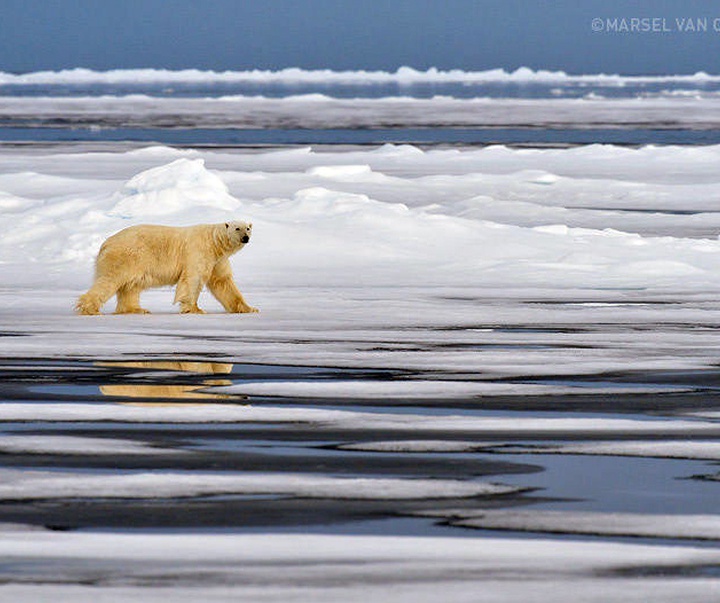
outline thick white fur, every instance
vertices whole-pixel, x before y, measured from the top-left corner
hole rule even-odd
[[[139,303],[140,292],[151,287],[177,285],[174,302],[179,304],[181,313],[205,313],[196,305],[200,292],[205,285],[228,312],[239,313],[255,312],[259,310],[248,305],[233,280],[229,256],[243,248],[251,236],[252,224],[239,221],[217,224],[206,224],[187,227],[173,227],[154,225],[140,225],[127,228],[111,236],[103,243],[96,260],[95,280],[90,290],[78,299],[75,310],[80,314],[89,315],[100,314],[100,309],[113,295],[117,296],[116,313],[148,313]]]

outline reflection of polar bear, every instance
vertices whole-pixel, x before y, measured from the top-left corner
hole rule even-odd
[[[153,225],[142,225],[129,227],[108,238],[101,247],[96,260],[95,281],[90,290],[80,297],[76,305],[76,311],[81,314],[99,314],[101,306],[113,295],[117,295],[116,313],[149,313],[139,305],[139,294],[147,288],[177,284],[174,303],[179,303],[181,313],[204,313],[197,305],[198,296],[205,284],[227,311],[236,313],[257,312],[256,308],[248,306],[233,280],[229,256],[243,248],[250,238],[253,225],[243,222],[230,222],[222,224],[202,225],[187,227],[172,227]]]
[[[100,390],[104,395],[128,398],[209,399],[227,399],[237,397],[231,394],[218,393],[212,390],[206,390],[211,386],[222,386],[231,385],[232,381],[227,379],[203,378],[202,381],[194,381],[184,384],[148,383],[116,383],[100,385]],[[211,362],[173,361],[149,361],[116,361],[94,362],[94,366],[114,368],[146,369],[156,371],[177,371],[209,375],[227,374],[232,373],[233,364]],[[136,402],[128,404],[143,406],[176,406],[178,402]],[[123,376],[116,376],[120,380]]]

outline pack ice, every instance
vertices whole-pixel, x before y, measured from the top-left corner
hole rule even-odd
[[[257,235],[248,249],[233,260],[257,284],[268,286],[407,285],[577,288],[642,287],[717,288],[719,278],[717,268],[719,214],[716,168],[720,147],[627,149],[599,146],[554,150],[514,150],[500,146],[476,150],[421,150],[413,146],[391,146],[350,152],[320,152],[307,148],[245,154],[172,150],[161,146],[115,153],[3,154],[0,177],[0,273],[5,283],[83,288],[90,278],[93,259],[103,238],[129,225],[148,222],[180,225],[240,218],[254,221]]]

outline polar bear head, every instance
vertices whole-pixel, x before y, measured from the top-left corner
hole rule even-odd
[[[240,249],[249,242],[252,232],[252,223],[248,223],[241,221],[231,221],[224,224],[226,237],[232,248],[238,250]]]

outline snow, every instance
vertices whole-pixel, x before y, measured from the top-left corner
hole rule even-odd
[[[643,457],[692,459],[716,461],[720,460],[720,442],[699,440],[687,441],[625,441],[591,442],[557,445],[559,446],[530,446],[527,450],[511,448],[505,451],[517,453],[526,451],[535,454],[555,453],[560,454],[580,454]]]
[[[597,145],[567,149],[424,149],[403,145],[341,149],[180,150],[163,147],[75,147],[0,147],[0,357],[23,360],[18,370],[31,375],[33,359],[74,358],[95,369],[147,359],[213,360],[224,365],[221,383],[186,377],[192,393],[209,397],[146,406],[112,396],[147,395],[143,379],[93,384],[93,400],[51,399],[58,384],[26,383],[27,400],[17,394],[0,404],[1,450],[9,454],[138,455],[190,455],[199,449],[197,431],[250,436],[255,428],[282,436],[299,429],[336,451],[302,449],[309,454],[424,453],[528,454],[512,461],[533,463],[532,453],[592,454],[717,460],[718,414],[625,415],[575,412],[555,413],[483,410],[507,397],[578,404],[630,394],[646,404],[658,396],[694,397],[705,382],[691,378],[716,370],[719,296],[720,146],[623,148]],[[0,554],[10,565],[0,572],[0,599],[72,601],[107,598],[147,600],[391,601],[476,600],[479,592],[488,601],[703,601],[717,599],[720,583],[710,569],[720,562],[717,549],[610,542],[488,537],[483,531],[464,538],[345,534],[253,533],[30,532],[0,527]],[[90,282],[94,255],[105,237],[131,224],[221,222],[233,218],[254,222],[254,240],[231,260],[241,289],[260,315],[228,315],[206,294],[200,300],[208,316],[178,316],[167,288],[142,295],[150,316],[74,317],[71,305]],[[419,499],[431,522],[457,497],[485,497],[522,491],[523,474],[510,486],[477,480],[231,471],[45,469],[2,469],[0,497],[13,501],[107,498],[140,497],[160,506],[173,497],[234,496],[413,501]],[[579,534],[704,538],[717,532],[715,516],[638,516],[601,513],[553,516],[538,508],[493,516],[498,528],[553,530],[563,523]],[[315,378],[244,376],[251,364],[324,367],[334,374]],[[454,517],[480,526],[482,501]],[[172,435],[172,443],[141,444],[148,429]],[[366,379],[344,370],[360,368],[380,375]],[[77,72],[57,77],[97,77]]]
[[[0,474],[0,499],[7,501],[68,498],[144,498],[156,499],[218,495],[262,495],[361,500],[398,500],[458,498],[499,495],[517,492],[519,488],[477,481],[427,479],[353,478],[291,473],[258,474],[254,473],[231,474],[196,471],[124,471],[106,475],[94,475],[86,472],[1,469]]]
[[[688,413],[687,412],[688,416],[709,419],[720,420],[720,412],[716,411],[699,411],[697,412]]]
[[[205,169],[204,160],[181,158],[168,164],[147,170],[130,179],[116,196],[118,200],[108,212],[108,216],[115,216],[125,219],[144,219],[206,207],[231,212],[239,208],[239,202],[230,196],[227,187],[220,178]]]
[[[397,441],[381,441],[359,442],[338,446],[341,450],[389,453],[459,453],[492,450],[493,443],[477,441],[439,440],[399,440]]]
[[[207,587],[199,591],[190,587],[133,587],[111,586],[104,590],[112,600],[120,601],[141,599],[149,603],[163,603],[170,596],[178,602],[194,601],[223,602],[241,597],[254,601],[285,603],[305,602],[334,603],[339,600],[355,603],[361,603],[371,597],[376,600],[415,603],[432,603],[451,595],[455,603],[476,603],[478,590],[483,592],[483,601],[487,603],[511,603],[553,601],[577,601],[578,592],[587,603],[604,603],[615,601],[626,603],[644,603],[649,595],[655,601],[672,603],[681,600],[691,603],[706,603],[709,597],[716,597],[717,585],[712,579],[687,578],[670,582],[664,579],[624,580],[622,586],[609,579],[599,580],[576,579],[569,585],[561,580],[545,582],[527,581],[523,585],[511,584],[504,580],[493,581],[483,580],[455,582],[439,576],[434,584],[414,585],[404,581],[400,584],[388,584],[383,571],[363,573],[360,579],[367,579],[369,583],[355,589],[330,583],[318,587],[306,586],[278,586],[269,581],[259,586]],[[1,592],[7,594],[9,599],[41,603],[50,599],[59,603],[94,602],[98,600],[95,586],[6,586]],[[575,599],[557,592],[572,587]],[[424,582],[429,574],[419,569],[418,582]],[[341,573],[340,580],[357,579]],[[379,586],[372,582],[384,578],[385,582]],[[313,572],[309,572],[314,580],[318,582]]]
[[[172,291],[162,290],[145,294],[142,302],[155,313],[149,317],[109,316],[87,319],[70,315],[78,289],[0,291],[3,332],[27,334],[3,339],[3,352],[9,357],[39,358],[72,356],[91,359],[136,359],[139,353],[163,359],[180,351],[188,357],[212,355],[222,361],[314,366],[387,368],[395,370],[443,372],[454,381],[504,378],[529,380],[533,376],[551,375],[566,387],[578,381],[562,382],[562,375],[592,375],[613,371],[639,371],[638,392],[653,395],[653,388],[643,381],[642,372],[696,370],[714,366],[717,358],[716,315],[717,296],[713,292],[697,293],[523,289],[439,289],[392,288],[360,289],[256,288],[244,269],[236,274],[248,299],[262,310],[257,316],[228,315],[207,295],[200,302],[212,314],[197,318],[179,317],[172,306]],[[600,387],[601,379],[582,382],[587,387]]]
[[[485,441],[407,440],[381,441],[358,442],[340,446],[344,450],[380,452],[417,453],[453,453],[476,452],[499,454],[551,454],[620,456],[705,460],[720,461],[720,442],[709,440],[687,440],[637,441],[629,440],[554,444],[500,445]]]
[[[135,455],[139,454],[152,455],[175,453],[173,451],[137,442],[132,442],[107,438],[100,438],[73,436],[34,435],[2,433],[0,437],[0,453],[11,454],[57,454],[78,455],[125,454]]]
[[[712,507],[716,476],[704,461],[720,461],[720,416],[709,403],[716,387],[720,291],[720,146],[584,146],[573,148],[421,148],[413,146],[195,149],[80,142],[72,145],[0,145],[0,353],[4,370],[23,377],[2,387],[0,451],[14,465],[0,468],[0,495],[9,516],[56,517],[77,517],[83,529],[69,532],[0,524],[0,599],[18,601],[380,601],[595,602],[703,602],[720,599],[720,522]],[[392,72],[285,69],[277,71],[70,70],[1,76],[0,103],[8,127],[50,126],[56,118],[77,127],[244,128],[476,127],[481,128],[717,128],[720,75],[660,76],[580,75],[531,69],[474,71],[402,68]],[[135,223],[183,224],[252,220],[254,240],[231,260],[239,287],[260,315],[228,315],[207,293],[200,297],[205,316],[180,316],[168,288],[142,294],[150,316],[118,316],[74,317],[72,303],[90,283],[95,255],[105,237]],[[237,529],[97,529],[95,510],[180,508],[185,513],[231,501],[250,514]],[[326,525],[294,523],[293,504],[314,510],[366,508],[381,519]],[[411,98],[415,85],[452,94],[464,85],[485,86],[475,98]],[[291,512],[279,523],[251,527],[255,507],[271,515],[279,498]],[[484,475],[543,463],[545,472]],[[530,93],[524,98],[493,98],[518,84]],[[332,97],[326,84],[353,87],[350,98]],[[43,366],[47,359],[62,359],[68,367]],[[33,380],[34,370],[52,371],[50,378]]]
[[[636,150],[600,147],[559,150],[423,150],[389,145],[380,149],[330,152],[299,149],[245,153],[182,151],[160,147],[120,152],[29,153],[5,149],[0,156],[0,188],[13,203],[3,210],[0,222],[0,328],[29,336],[2,338],[5,357],[74,356],[110,359],[129,354],[221,354],[228,361],[441,371],[455,375],[448,384],[422,385],[429,377],[388,385],[397,394],[417,396],[430,386],[434,395],[468,395],[530,391],[590,393],[633,390],[643,393],[688,389],[677,384],[534,383],[526,378],[541,375],[592,375],[605,372],[699,369],[716,365],[716,335],[720,272],[716,269],[719,245],[709,210],[719,202],[716,171],[720,148],[645,148]],[[254,240],[231,260],[242,292],[262,312],[255,316],[227,316],[210,296],[200,298],[207,317],[178,317],[168,289],[144,293],[142,302],[154,313],[149,317],[74,317],[70,312],[76,298],[91,282],[93,257],[106,236],[127,226],[148,221],[177,225],[226,221],[230,216],[254,222]],[[482,215],[487,203],[464,216],[468,201],[479,197],[492,198],[491,210],[511,206],[503,220]],[[542,208],[571,212],[574,225],[548,224]],[[348,393],[382,395],[391,390],[347,384]],[[525,378],[525,383],[479,383],[498,376]],[[115,210],[131,200],[135,217],[124,217]],[[626,220],[628,231],[608,230],[603,224]],[[675,210],[703,211],[696,224]],[[533,207],[512,209],[512,200],[520,198]],[[558,177],[554,184],[536,184],[549,173]],[[276,388],[280,385],[253,384],[252,388]],[[656,230],[671,230],[672,235],[656,236]],[[232,198],[237,210],[225,211]]]
[[[23,572],[21,579],[0,586],[0,596],[9,600],[75,602],[104,600],[195,601],[261,600],[274,602],[339,601],[359,602],[374,599],[398,603],[449,600],[465,603],[481,600],[488,603],[586,602],[591,603],[619,602],[642,603],[647,601],[705,603],[718,597],[720,582],[711,576],[682,577],[682,573],[719,564],[719,551],[685,546],[655,546],[610,542],[562,542],[546,539],[523,539],[367,536],[355,535],[349,547],[347,535],[279,534],[174,534],[23,531],[7,529],[0,531],[0,553],[9,565]],[[57,581],[58,571],[70,580]]]
[[[711,209],[717,198],[715,167],[720,148],[627,150],[597,146],[572,150],[529,151],[494,148],[472,151],[434,150],[388,146],[376,150],[352,152],[272,151],[244,155],[191,151],[179,152],[162,148],[121,153],[73,153],[46,156],[3,153],[0,186],[5,201],[0,229],[0,277],[21,286],[42,283],[80,288],[87,285],[95,253],[104,237],[131,224],[150,221],[168,224],[223,221],[230,216],[254,221],[256,234],[251,245],[233,260],[256,286],[418,286],[430,281],[436,286],[623,287],[713,289],[720,287],[720,273],[715,270],[720,243],[710,232],[720,220]],[[577,173],[590,164],[590,173],[578,178]],[[672,162],[672,182],[663,168]]]
[[[405,398],[449,398],[499,396],[508,395],[519,396],[588,394],[595,393],[608,394],[635,393],[642,390],[637,387],[607,386],[595,387],[579,385],[569,386],[548,386],[517,383],[513,384],[474,382],[434,381],[415,380],[382,382],[355,381],[339,379],[327,382],[300,383],[296,381],[248,382],[238,385],[215,388],[218,392],[246,395],[309,398],[360,398],[369,399],[386,398],[390,399]],[[690,390],[677,387],[662,387],[654,386],[645,390],[660,393],[681,392]]]
[[[553,533],[666,538],[706,539],[713,540],[720,540],[720,518],[716,515],[667,515],[560,511],[496,511],[492,510],[452,521],[458,525],[477,528],[530,531]]]
[[[137,423],[184,423],[277,424],[291,424],[306,423],[318,429],[340,429],[361,430],[371,433],[386,429],[390,430],[471,433],[484,437],[501,434],[508,436],[537,433],[554,434],[591,433],[596,435],[631,434],[653,435],[714,436],[720,434],[720,424],[716,422],[678,419],[652,419],[585,417],[566,413],[560,417],[528,417],[518,413],[516,417],[511,413],[504,417],[484,416],[479,412],[471,414],[453,414],[428,410],[399,412],[340,410],[288,405],[276,406],[265,404],[254,406],[207,403],[189,405],[183,403],[159,405],[56,403],[49,405],[7,402],[0,405],[0,422],[92,422],[103,421]]]

